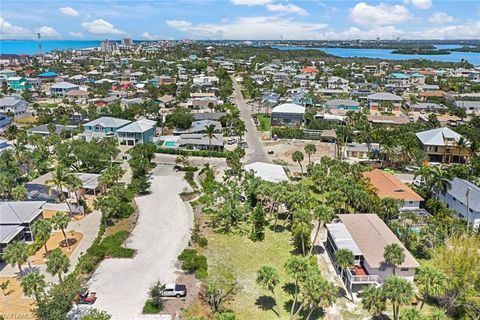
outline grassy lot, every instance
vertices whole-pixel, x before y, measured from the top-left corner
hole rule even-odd
[[[276,294],[281,311],[281,318],[288,318],[289,311],[284,306],[292,297],[282,289],[284,284],[291,281],[284,269],[284,265],[293,249],[289,232],[275,233],[267,229],[265,240],[260,242],[252,242],[247,236],[218,234],[212,233],[208,235],[209,244],[204,253],[208,257],[209,272],[215,272],[215,269],[228,269],[233,273],[242,288],[228,307],[237,314],[238,319],[246,319],[267,320],[278,318],[270,307],[272,300],[272,294],[255,283],[257,270],[262,266],[267,265],[275,267],[279,273],[281,285],[276,288]]]
[[[269,131],[271,128],[271,119],[270,114],[257,114],[258,124],[258,130],[261,131]]]
[[[15,119],[15,123],[22,125],[36,124],[37,123],[37,119],[33,116],[24,116],[26,117],[16,118]]]

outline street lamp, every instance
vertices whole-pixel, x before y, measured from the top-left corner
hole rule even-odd
[[[470,191],[473,190],[469,187],[468,186],[466,193],[466,199],[467,215],[467,233],[469,229],[470,217],[470,212],[469,199]]]

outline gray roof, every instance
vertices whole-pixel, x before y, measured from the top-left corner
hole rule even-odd
[[[48,128],[49,124],[44,124],[28,129],[27,132],[32,133],[50,134],[50,132]],[[70,131],[74,130],[77,126],[74,126],[54,124],[55,128],[55,132],[53,132],[59,134],[65,131]]]
[[[442,104],[427,102],[423,103],[419,103],[411,104],[410,107],[414,109],[424,109],[422,110],[430,109],[434,110],[435,109],[446,109],[447,107]]]
[[[480,101],[455,101],[455,106],[458,107],[468,109],[480,109]]]
[[[97,189],[99,185],[99,181],[98,180],[100,176],[100,174],[85,173],[77,173],[76,175],[82,182],[82,188],[87,189],[94,190],[92,189]]]
[[[193,116],[195,120],[199,121],[200,120],[218,120],[226,114],[225,112],[205,112],[203,113],[192,113]]]
[[[377,93],[369,95],[367,97],[368,100],[374,100],[393,101],[402,101],[402,97],[398,96],[391,93],[383,92],[381,93]]]
[[[180,135],[180,139],[178,141],[178,146],[187,145],[195,145],[208,146],[209,144],[209,139],[203,134],[184,134]],[[215,134],[211,141],[211,145],[214,146],[222,146],[224,145],[223,140],[223,135],[221,134]]]
[[[463,204],[466,205],[466,193],[468,188],[470,188],[469,199],[469,206],[473,211],[480,212],[480,188],[474,184],[464,179],[454,178],[451,182],[452,188],[447,193],[454,197]]]
[[[354,100],[348,99],[334,99],[326,102],[325,105],[329,107],[346,106],[359,106],[360,104],[359,102]]]
[[[43,201],[9,201],[5,202],[0,202],[0,225],[19,225],[24,223],[28,223],[34,220],[38,215],[42,214],[42,206],[47,202]]]
[[[123,126],[131,122],[131,121],[127,120],[110,117],[101,117],[99,118],[94,120],[87,123],[83,124],[83,126],[97,126],[113,128],[118,128]]]
[[[0,99],[0,106],[3,107],[14,107],[26,101],[19,96],[5,96],[1,98]]]
[[[23,226],[15,225],[0,225],[0,244],[9,244],[24,228]]]
[[[208,126],[213,125],[215,126],[215,132],[221,132],[222,128],[221,122],[212,120],[198,120],[200,121],[196,121],[192,122],[191,126],[189,129],[185,130],[175,130],[175,134],[201,133],[206,131]]]
[[[446,140],[448,139],[457,142],[462,136],[454,131],[446,127],[439,128],[416,133],[416,135],[423,145],[440,146],[445,146],[448,144]]]

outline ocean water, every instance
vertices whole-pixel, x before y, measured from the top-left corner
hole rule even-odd
[[[463,59],[466,60],[474,65],[480,65],[480,53],[466,52],[452,52],[446,55],[415,55],[393,54],[391,49],[380,49],[358,48],[331,48],[295,46],[271,46],[274,48],[281,50],[319,50],[339,57],[348,58],[356,57],[363,58],[383,59],[388,60],[397,60],[420,59],[449,62],[459,62]],[[437,48],[442,49],[446,49],[446,47],[442,45],[436,45]],[[448,48],[456,48],[460,46],[449,45]]]
[[[43,53],[47,53],[56,50],[79,49],[85,48],[100,47],[100,40],[42,40]],[[38,42],[34,40],[0,40],[0,54],[38,54]]]

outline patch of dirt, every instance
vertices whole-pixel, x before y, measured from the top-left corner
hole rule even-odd
[[[308,164],[308,157],[306,154],[304,149],[306,144],[314,144],[317,150],[316,153],[311,156],[311,161],[314,162],[320,161],[321,157],[327,156],[333,158],[335,157],[335,144],[311,140],[293,140],[282,139],[278,141],[263,141],[264,149],[267,151],[272,151],[275,153],[267,156],[273,161],[284,161],[289,164],[293,165],[296,164],[292,161],[291,156],[294,151],[301,151],[304,155],[304,164]]]

